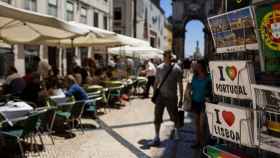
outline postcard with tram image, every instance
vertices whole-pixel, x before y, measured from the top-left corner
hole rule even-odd
[[[277,153],[279,154],[280,152],[280,97],[280,88],[268,86],[260,85],[252,85],[252,90],[253,102],[255,111],[254,124],[254,133],[255,141],[257,146],[260,146],[261,149]]]

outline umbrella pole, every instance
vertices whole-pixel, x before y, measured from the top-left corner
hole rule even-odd
[[[71,40],[71,67],[73,63],[72,62],[73,61],[72,57],[73,59],[72,55],[72,51],[73,51],[75,56],[76,56],[75,51],[76,51],[74,47],[74,38],[71,38]],[[69,70],[68,66],[70,66],[70,65],[67,65],[67,70]],[[72,66],[71,69],[72,71]],[[67,74],[69,73],[68,71]],[[69,63],[68,61],[67,63]],[[67,55],[66,54],[66,56],[67,56]]]
[[[106,47],[106,61],[105,66],[108,67],[109,63],[108,65],[109,60],[108,47],[106,45],[105,49]]]

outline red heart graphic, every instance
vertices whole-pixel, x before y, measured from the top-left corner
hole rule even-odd
[[[228,76],[232,81],[235,80],[236,77],[238,72],[237,68],[234,66],[227,66],[226,68],[226,72]]]
[[[223,110],[222,115],[224,120],[227,124],[230,128],[234,123],[235,119],[235,118],[234,114],[232,112],[224,111]]]

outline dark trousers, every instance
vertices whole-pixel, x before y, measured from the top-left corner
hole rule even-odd
[[[155,76],[149,76],[148,78],[148,82],[147,82],[144,94],[144,97],[148,97],[149,95],[149,93],[150,87],[154,85],[155,80]]]

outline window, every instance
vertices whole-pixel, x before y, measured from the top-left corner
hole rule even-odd
[[[94,26],[97,27],[99,26],[99,16],[97,12],[94,12]]]
[[[80,50],[81,64],[82,66],[86,66],[86,60],[88,57],[88,48],[86,47],[81,47]]]
[[[74,19],[74,5],[72,1],[67,1],[66,6],[66,20],[69,21],[73,21]]]
[[[12,53],[12,49],[6,48],[0,48],[0,78],[2,79],[6,77],[8,72],[7,73],[9,66],[13,66],[14,64],[14,54]]]
[[[9,4],[11,4],[11,0],[0,0]]]
[[[122,31],[117,29],[115,29],[114,32],[120,34],[122,34]]]
[[[59,49],[56,47],[48,47],[48,61],[51,66],[58,68],[59,66]]]
[[[67,69],[67,73],[70,74],[73,72],[73,69],[76,65],[74,58],[75,60],[75,48],[67,48],[66,51],[66,55]]]
[[[150,40],[150,44],[152,47],[156,47],[156,39],[153,37],[151,37]]]
[[[39,45],[24,45],[25,62],[25,70],[28,71],[26,70],[32,71],[32,72],[37,70],[38,64],[38,63],[37,59],[39,55],[40,47]]]
[[[48,0],[48,14],[53,16],[57,17],[57,0]]]
[[[114,20],[121,20],[122,18],[122,14],[121,9],[122,8],[118,7],[114,9]]]
[[[85,7],[81,7],[80,20],[81,23],[87,24],[87,8]]]
[[[25,9],[33,11],[37,11],[37,1],[35,0],[25,0]]]
[[[107,31],[108,27],[108,20],[107,16],[104,16],[103,19],[103,25],[104,29],[106,29]]]

